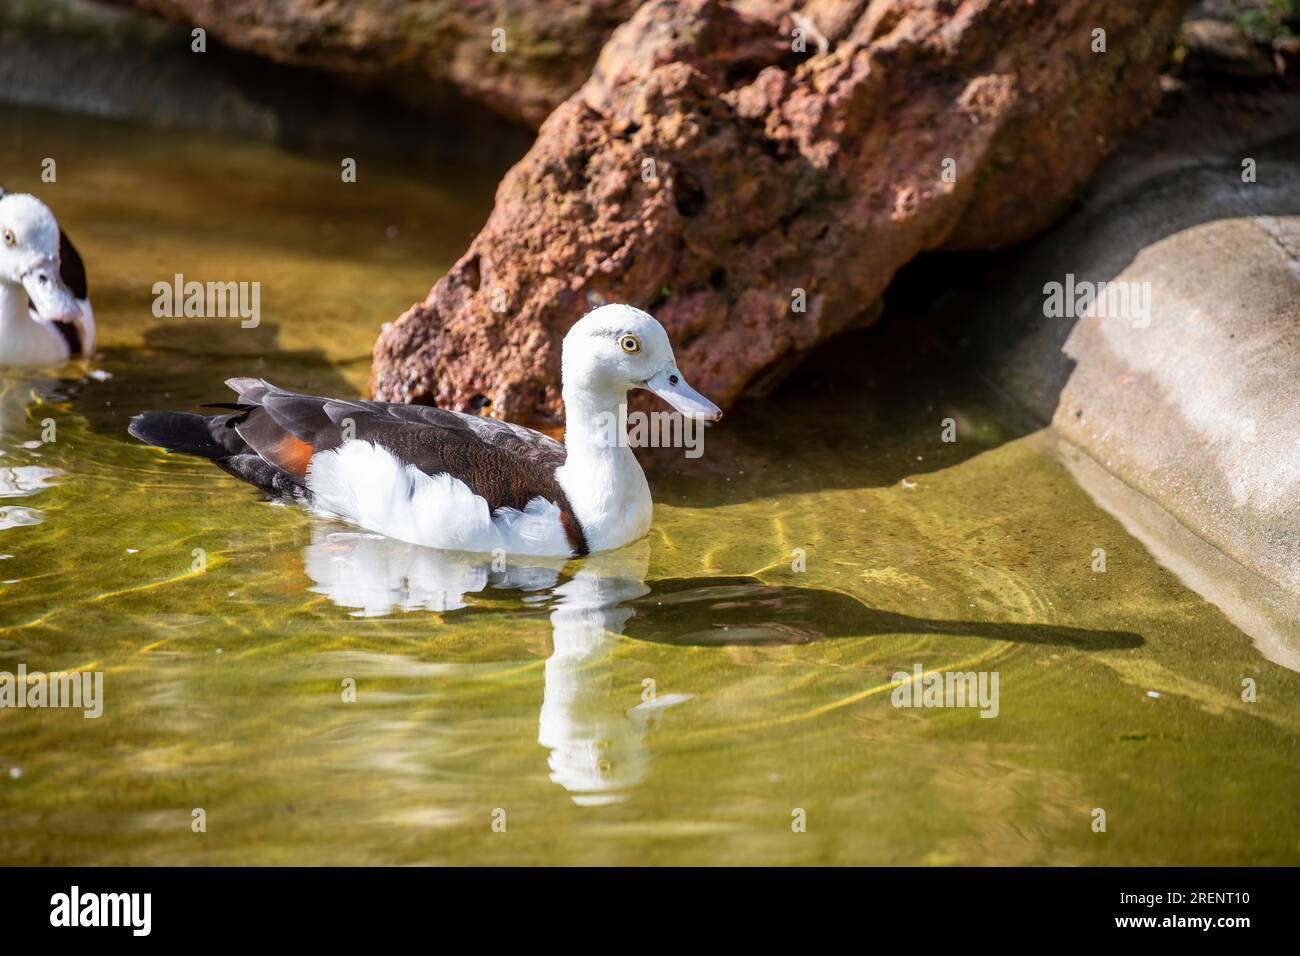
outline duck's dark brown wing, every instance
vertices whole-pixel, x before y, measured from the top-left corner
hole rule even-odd
[[[307,477],[312,458],[354,439],[370,442],[429,475],[448,474],[466,484],[476,494],[484,498],[492,511],[505,506],[522,510],[538,496],[557,505],[570,546],[578,556],[589,553],[585,535],[554,472],[567,458],[563,444],[532,430],[500,421],[429,407],[309,396],[280,389],[259,379],[233,379],[226,383],[239,394],[237,402],[212,406],[228,411],[210,416],[151,411],[134,417],[129,431],[146,443],[211,459],[232,474],[275,493],[310,499]]]
[[[89,299],[87,277],[83,261],[75,247],[65,233],[60,229],[60,276],[64,283],[77,299],[84,300]]]
[[[83,353],[83,338],[81,330],[77,323],[68,321],[52,321],[47,323],[56,330],[63,338],[68,347],[70,356],[77,356]]]
[[[269,463],[297,477],[304,477],[313,456],[353,439],[371,442],[428,475],[450,474],[486,500],[491,508],[509,507],[521,509],[539,495],[569,512],[567,501],[553,473],[565,461],[564,445],[535,431],[499,421],[436,408],[310,396],[279,389],[260,380],[235,379],[227,383],[239,394],[234,428],[251,449]]]

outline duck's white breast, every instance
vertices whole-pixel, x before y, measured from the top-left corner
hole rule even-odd
[[[66,340],[52,325],[44,321],[34,321],[24,315],[20,321],[9,324],[0,335],[0,365],[28,367],[50,367],[63,364],[69,359],[70,353]]]
[[[621,454],[602,460],[570,460],[556,470],[556,477],[582,527],[590,553],[614,550],[640,539],[649,531],[653,513],[651,493],[643,472],[629,449],[619,449]]]
[[[523,509],[499,508],[494,514],[486,501],[464,482],[447,474],[430,476],[401,461],[384,448],[365,441],[355,440],[313,456],[305,482],[312,494],[312,508],[319,513],[343,519],[361,527],[405,542],[436,548],[486,553],[502,550],[508,555],[567,556],[572,554],[557,505],[538,496]]]

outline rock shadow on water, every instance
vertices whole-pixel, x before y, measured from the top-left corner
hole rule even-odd
[[[766,395],[746,397],[718,426],[709,426],[695,448],[637,448],[636,455],[648,472],[657,500],[701,509],[768,499],[776,495],[896,486],[903,480],[948,469],[1037,429],[1039,424],[986,386],[955,350],[940,342],[923,322],[905,308],[889,309],[872,328],[845,333],[811,353],[790,377]],[[943,428],[948,421],[961,440],[945,440]]]
[[[769,584],[751,576],[731,576],[708,578],[677,578],[648,582],[649,592],[626,604],[634,613],[625,626],[624,635],[633,639],[684,646],[784,645],[809,643],[823,639],[879,636],[887,634],[917,634],[980,638],[1026,644],[1062,645],[1088,651],[1134,648],[1145,643],[1141,636],[1133,632],[1096,630],[1040,623],[984,622],[921,618],[873,608],[842,592],[827,589]]]
[[[281,324],[263,319],[255,328],[241,328],[239,319],[213,320],[176,318],[145,330],[143,349],[104,349],[99,364],[113,374],[105,381],[88,382],[82,390],[87,400],[78,405],[93,431],[127,441],[126,424],[135,413],[163,406],[199,413],[205,403],[231,401],[231,394],[223,382],[232,377],[260,377],[286,388],[318,395],[352,395],[356,391],[322,349],[287,350],[280,345]]]

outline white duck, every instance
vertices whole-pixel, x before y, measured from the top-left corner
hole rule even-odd
[[[84,267],[75,249],[62,233],[50,209],[35,197],[24,194],[8,194],[0,187],[0,366],[59,366],[73,356],[94,354],[94,317],[87,297]]]
[[[228,383],[239,395],[229,414],[206,416],[153,410],[133,418],[130,433],[150,444],[211,459],[228,472],[272,492],[299,500],[318,512],[406,542],[451,550],[565,557],[615,549],[645,536],[651,524],[652,500],[647,481],[627,441],[623,410],[629,389],[646,387],[688,418],[716,422],[722,410],[691,388],[678,369],[666,331],[650,314],[626,305],[603,305],[572,326],[563,343],[562,376],[567,423],[564,444],[528,428],[463,413],[429,407],[308,396],[286,391],[257,379],[232,379]]]

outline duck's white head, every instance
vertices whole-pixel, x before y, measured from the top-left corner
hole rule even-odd
[[[621,398],[631,388],[645,388],[662,398],[685,417],[715,422],[723,414],[719,407],[689,386],[677,366],[667,333],[655,318],[644,311],[622,304],[608,304],[589,312],[569,330],[563,342],[562,373],[566,397],[573,390]]]
[[[71,321],[79,317],[81,313],[75,298],[60,277],[60,229],[54,216],[46,205],[31,195],[21,194],[0,194],[0,282],[23,286],[38,316],[46,320]]]

